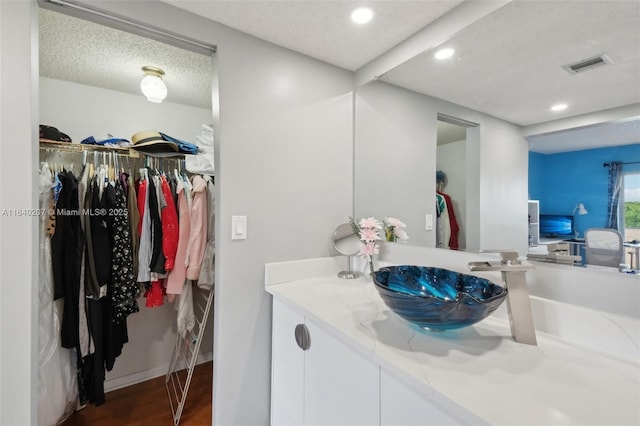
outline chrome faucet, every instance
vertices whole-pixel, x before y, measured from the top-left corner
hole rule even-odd
[[[507,288],[507,307],[510,324],[511,334],[516,342],[533,345],[537,345],[536,336],[525,273],[528,269],[533,269],[533,265],[527,262],[523,262],[519,259],[517,251],[511,250],[481,250],[481,252],[494,253],[500,253],[501,257],[501,261],[489,261],[469,262],[468,266],[471,271],[500,271],[504,282]]]

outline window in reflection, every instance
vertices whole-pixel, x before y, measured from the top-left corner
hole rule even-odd
[[[623,228],[621,230],[624,240],[632,244],[637,244],[640,240],[640,170],[623,173],[623,201],[620,205]],[[625,263],[630,264],[632,269],[636,269],[640,268],[636,254],[637,248],[630,247],[625,254]]]

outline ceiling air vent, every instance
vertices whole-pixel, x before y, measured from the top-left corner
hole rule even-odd
[[[575,74],[581,72],[587,71],[602,65],[611,64],[613,63],[612,59],[606,54],[602,54],[591,58],[585,59],[575,63],[566,65],[562,67],[571,74]]]

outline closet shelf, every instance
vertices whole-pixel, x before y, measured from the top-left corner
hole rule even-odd
[[[139,158],[143,156],[174,159],[185,159],[185,154],[181,153],[177,153],[168,157],[161,157],[157,156],[152,153],[147,153],[129,148],[122,148],[106,147],[98,145],[94,145],[75,143],[64,142],[49,140],[39,140],[39,149],[51,149],[59,151],[76,152],[102,152],[106,153],[110,152],[131,157],[132,158]]]

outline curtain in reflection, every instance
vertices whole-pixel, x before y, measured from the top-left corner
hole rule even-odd
[[[609,228],[619,230],[618,223],[618,209],[621,186],[621,182],[622,162],[608,162],[609,171],[608,194],[608,205],[607,222],[606,227]]]

